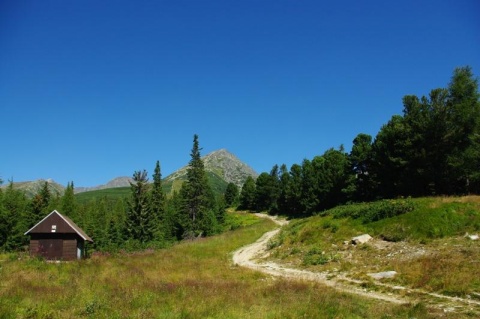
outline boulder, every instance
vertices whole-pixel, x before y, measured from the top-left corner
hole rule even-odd
[[[373,238],[368,234],[362,234],[364,235],[357,236],[352,238],[351,241],[352,244],[357,245],[365,243],[371,240]]]
[[[379,280],[385,278],[392,278],[398,273],[395,271],[387,271],[383,272],[375,273],[370,273],[367,275],[375,279]]]
[[[471,240],[477,240],[479,239],[479,235],[478,234],[474,234],[470,235],[471,234],[466,233],[465,237],[466,237]]]

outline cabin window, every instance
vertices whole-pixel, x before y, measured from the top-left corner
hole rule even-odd
[[[51,230],[52,233],[55,233],[56,231],[56,225],[52,225]]]

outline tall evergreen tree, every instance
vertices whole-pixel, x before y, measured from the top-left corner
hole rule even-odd
[[[198,135],[195,134],[194,136],[190,162],[187,171],[187,181],[182,185],[181,194],[183,201],[183,222],[184,236],[191,238],[192,236],[207,235],[214,233],[217,227],[217,223],[215,199],[209,184],[202,159],[201,160],[200,149],[198,139]]]
[[[182,239],[185,232],[184,228],[185,222],[186,217],[184,213],[184,209],[183,200],[179,192],[174,191],[168,199],[166,203],[166,213],[168,218],[171,222],[171,226],[168,230],[171,238]]]
[[[258,177],[255,184],[255,201],[256,205],[255,209],[258,211],[267,211],[271,208],[273,194],[272,193],[272,180],[271,175],[263,171]]]
[[[354,138],[352,149],[349,155],[350,167],[352,174],[349,183],[351,188],[349,188],[349,197],[355,201],[368,201],[373,199],[374,195],[374,188],[372,176],[372,158],[373,154],[372,149],[372,137],[367,134],[360,133]]]
[[[240,197],[240,203],[239,208],[241,209],[250,210],[254,210],[256,206],[255,199],[256,189],[256,185],[255,181],[252,176],[248,176],[243,185],[241,190]]]
[[[230,182],[227,186],[224,196],[225,204],[229,207],[230,207],[235,204],[238,200],[239,193],[238,188],[235,184]]]
[[[285,211],[286,214],[297,217],[304,213],[301,203],[302,199],[302,167],[297,164],[293,164],[290,169],[290,177],[288,185],[286,192],[286,198],[288,207],[288,211]]]
[[[372,147],[374,164],[372,170],[376,179],[376,193],[382,198],[391,198],[403,195],[408,195],[409,189],[402,184],[402,177],[408,166],[408,162],[405,155],[408,151],[407,138],[408,133],[407,126],[403,117],[399,115],[394,115],[387,124],[383,125],[376,137]]]
[[[347,182],[349,179],[350,169],[350,165],[347,154],[344,151],[343,145],[338,151],[332,148],[326,151],[322,156],[324,160],[319,174],[320,178],[319,180],[320,186],[319,185],[320,193],[317,195],[321,198],[319,207],[321,210],[330,208],[336,205],[343,204],[346,200],[346,192]]]
[[[148,242],[153,239],[154,229],[154,218],[153,218],[149,203],[148,188],[148,180],[147,173],[144,169],[143,171],[135,171],[133,175],[133,183],[130,183],[131,191],[131,196],[128,205],[127,219],[126,221],[127,231],[131,239],[137,240],[142,243]]]
[[[49,213],[50,203],[52,199],[52,195],[50,191],[49,186],[47,181],[45,181],[42,186],[38,193],[34,196],[31,203],[30,212],[28,220],[28,226],[31,227],[33,226],[42,219]]]
[[[162,183],[160,165],[159,161],[157,160],[153,176],[153,182],[151,190],[150,199],[150,206],[155,225],[155,238],[160,239],[168,234],[167,228],[171,227],[170,222],[166,217],[165,210],[165,202],[166,198],[162,187]]]
[[[22,191],[14,189],[12,181],[4,190],[0,190],[0,249],[4,249],[8,251],[18,249],[27,242],[27,238],[23,235],[29,228],[26,212],[29,202],[25,195]]]
[[[310,215],[314,214],[319,206],[320,200],[318,196],[319,192],[318,186],[318,168],[321,167],[322,163],[325,160],[321,157],[317,156],[311,161],[307,159],[303,160],[301,168],[301,197],[300,201],[301,207],[301,211],[306,215]]]
[[[73,182],[69,183],[68,183],[66,188],[64,194],[61,199],[61,213],[64,214],[69,217],[76,222],[77,222],[77,217],[78,219],[76,208],[77,210],[77,205],[76,200],[74,194],[74,186]]]
[[[282,164],[280,168],[279,177],[279,196],[277,200],[277,203],[278,211],[282,213],[283,214],[289,214],[290,209],[288,199],[288,194],[290,186],[291,181],[291,177],[285,164]]]
[[[259,211],[263,211],[265,210],[272,214],[278,213],[278,208],[277,203],[280,193],[279,169],[278,165],[274,165],[272,169],[269,174],[264,172],[259,175],[256,181],[256,192],[255,199],[257,207],[255,208]]]
[[[478,79],[475,78],[470,67],[455,68],[455,70],[448,87],[448,103],[452,118],[449,124],[449,136],[453,142],[452,149],[447,159],[448,163],[450,181],[453,193],[468,193],[475,190],[480,190],[480,94],[478,88]]]
[[[423,196],[443,194],[447,195],[468,193],[473,188],[480,184],[478,169],[480,162],[480,108],[478,88],[478,81],[474,78],[470,67],[456,69],[449,85],[448,89],[435,89],[431,91],[428,97],[424,96],[420,99],[413,95],[405,96],[403,100],[404,108],[403,117],[394,116],[387,125],[382,127],[374,143],[375,165],[380,192],[383,197],[393,197],[401,195]]]

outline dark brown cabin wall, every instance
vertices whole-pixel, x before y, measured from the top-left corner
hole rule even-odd
[[[77,258],[77,241],[75,240],[64,240],[63,243],[63,259],[66,260],[73,260]]]

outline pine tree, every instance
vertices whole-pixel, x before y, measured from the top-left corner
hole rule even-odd
[[[291,177],[286,165],[282,164],[280,168],[279,179],[280,191],[277,203],[278,210],[283,214],[289,214],[290,208],[288,204],[288,191],[290,187],[291,181]]]
[[[239,208],[241,209],[250,210],[254,210],[256,206],[255,198],[256,190],[256,184],[254,179],[250,176],[248,176],[242,187],[241,193],[240,196],[240,203]]]
[[[255,194],[256,210],[261,211],[267,211],[275,214],[277,201],[279,194],[279,185],[277,173],[278,171],[278,167],[279,166],[275,165],[272,170],[270,174],[264,172],[259,175],[256,181]]]
[[[128,204],[128,208],[126,224],[128,233],[131,238],[145,244],[153,239],[154,226],[154,222],[149,203],[148,188],[148,180],[147,173],[144,169],[143,171],[135,171],[133,175],[133,183],[130,183],[131,191],[131,196]]]
[[[287,185],[288,185],[285,196],[287,201],[288,209],[285,213],[294,216],[298,217],[299,215],[303,214],[302,203],[301,205],[302,195],[302,167],[298,164],[293,164],[290,169],[290,177],[289,181]]]
[[[158,162],[157,160],[153,176],[153,182],[150,197],[150,206],[151,212],[154,222],[154,235],[157,240],[165,237],[169,237],[169,233],[170,233],[167,229],[171,227],[170,222],[166,217],[165,202],[165,195],[162,188],[161,172],[159,160]]]
[[[49,213],[49,208],[52,197],[47,180],[42,186],[38,193],[33,197],[31,204],[30,214],[28,222],[29,227],[33,226],[42,219]]]
[[[225,203],[229,208],[237,202],[239,193],[238,188],[234,183],[229,183],[226,188],[224,196]]]
[[[371,170],[373,153],[372,150],[372,137],[367,134],[360,133],[355,137],[351,151],[349,155],[350,167],[352,173],[349,179],[348,194],[353,201],[370,201],[373,197],[373,189],[374,189]]]
[[[26,212],[29,202],[25,195],[22,191],[13,188],[13,182],[10,183],[5,190],[0,190],[0,248],[8,251],[18,249],[28,241],[27,237],[23,235],[29,228]]]
[[[76,200],[74,194],[74,186],[73,182],[69,183],[68,183],[66,188],[64,194],[61,199],[61,213],[69,217],[76,222],[77,218],[77,205]]]
[[[216,213],[216,208],[214,196],[209,184],[202,159],[201,159],[198,139],[198,135],[194,134],[193,147],[191,153],[191,158],[187,172],[187,180],[183,185],[180,194],[183,200],[182,221],[184,233],[184,237],[192,238],[193,236],[208,235],[214,233],[217,226]]]
[[[480,190],[480,175],[479,171],[480,163],[480,93],[478,87],[478,78],[475,78],[470,67],[455,68],[455,70],[448,87],[448,105],[451,112],[448,135],[451,141],[451,150],[448,155],[447,162],[449,173],[450,193],[463,194]]]

